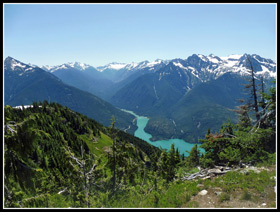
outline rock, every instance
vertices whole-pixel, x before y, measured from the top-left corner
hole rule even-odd
[[[215,191],[214,193],[218,196],[221,195],[222,192]]]
[[[266,203],[263,203],[262,206],[266,206]]]
[[[263,170],[269,171],[269,169],[264,167],[261,167],[258,169]]]
[[[260,173],[260,170],[257,169],[259,168],[252,166],[251,167],[245,168],[242,170],[240,171],[245,174],[249,174],[249,171],[254,171],[256,173]]]
[[[203,190],[199,192],[198,195],[199,195],[203,196],[207,194],[209,192],[207,190]]]
[[[199,184],[196,186],[201,188],[205,186],[202,184]]]
[[[252,167],[248,169],[251,170],[255,172],[256,173],[260,173],[260,169],[259,171],[256,167]]]

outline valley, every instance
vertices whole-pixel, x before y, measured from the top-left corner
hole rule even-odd
[[[136,117],[137,127],[138,127],[136,131],[134,132],[134,136],[135,136],[143,140],[152,145],[161,149],[165,149],[166,151],[170,150],[172,144],[174,144],[174,147],[179,150],[180,154],[183,155],[183,154],[188,157],[189,153],[194,146],[196,144],[192,144],[185,141],[181,139],[175,139],[161,140],[151,141],[152,135],[146,132],[145,133],[145,128],[149,120],[149,118],[143,116],[139,116],[133,112],[132,111],[124,110],[124,109],[122,110],[133,115]],[[203,149],[199,148],[199,149],[203,154],[204,150]]]
[[[237,115],[233,110],[240,104],[238,99],[246,99],[247,95],[243,85],[247,83],[250,68],[248,58],[252,61],[256,77],[256,84],[260,85],[260,79],[264,79],[266,92],[271,86],[271,81],[276,77],[276,64],[272,60],[263,58],[256,54],[231,55],[227,57],[219,57],[212,54],[208,56],[200,54],[193,54],[186,59],[158,60],[151,62],[147,61],[127,64],[115,62],[104,66],[97,67],[77,62],[67,63],[56,66],[30,66],[19,61],[12,63],[13,58],[8,58],[4,68],[11,71],[5,71],[5,104],[10,104],[14,106],[24,104],[30,104],[34,101],[43,100],[56,101],[93,118],[108,126],[113,114],[117,119],[116,125],[121,129],[126,130],[131,134],[135,133],[136,125],[132,123],[133,116],[117,109],[121,108],[132,111],[140,115],[150,117],[144,131],[152,135],[151,141],[172,139],[177,138],[193,144],[198,143],[198,139],[202,139],[209,129],[214,132],[218,131],[221,124],[230,118],[233,122],[237,122]],[[38,77],[46,79],[40,81]],[[40,68],[39,72],[33,71]]]
[[[263,125],[252,133],[240,125],[238,130],[231,132],[233,126],[239,126],[228,123],[222,124],[219,136],[208,132],[201,146],[206,152],[200,152],[195,144],[187,157],[179,154],[178,148],[172,145],[168,151],[156,147],[135,136],[148,135],[144,130],[148,118],[131,113],[138,118],[139,132],[133,136],[115,128],[113,119],[111,127],[106,127],[96,121],[56,103],[49,103],[45,101],[22,107],[13,107],[6,105],[4,109],[4,139],[4,169],[5,173],[3,190],[5,207],[10,208],[175,208],[221,208],[225,207],[272,208],[276,208],[276,175],[275,128],[274,121],[268,126]],[[268,113],[275,112],[275,108],[269,108]],[[273,105],[273,101],[269,100],[268,104]]]
[[[153,72],[151,63],[141,63],[148,65],[148,69],[136,70],[125,75],[121,75],[123,79],[117,82],[117,75],[107,84],[108,80],[95,70],[96,78],[76,69],[87,65],[69,64],[71,69],[60,70],[58,74],[25,64],[9,56],[4,63],[4,115],[4,173],[4,205],[8,208],[160,208],[181,207],[185,208],[200,207],[238,207],[241,200],[243,207],[275,207],[275,168],[268,171],[256,168],[255,166],[275,167],[276,159],[276,95],[273,64],[269,66],[271,70],[265,68],[256,73],[256,85],[265,82],[263,105],[260,105],[261,117],[255,122],[254,112],[246,109],[238,99],[248,99],[248,95],[243,93],[243,87],[249,74],[245,72],[237,73],[231,69],[217,77],[209,72],[204,77],[196,75],[202,71],[197,64],[186,71],[184,61],[168,63]],[[110,90],[108,102],[92,93],[100,87],[100,91]],[[252,165],[259,173],[238,171],[239,167]],[[220,176],[205,175],[205,170],[213,171]],[[187,60],[191,64],[202,55]],[[215,167],[221,167],[231,171],[225,173]],[[203,179],[192,179],[194,175]],[[97,81],[101,83],[88,87]]]
[[[2,205],[3,209],[129,209],[232,209],[278,209],[277,194],[278,179],[277,158],[277,78],[277,3],[102,3],[7,3],[2,4],[3,20],[3,61],[2,72],[3,80]]]

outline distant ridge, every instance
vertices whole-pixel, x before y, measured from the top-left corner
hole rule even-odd
[[[36,101],[47,101],[56,102],[68,107],[73,110],[93,118],[106,126],[110,126],[112,116],[115,116],[117,121],[116,126],[121,129],[125,129],[133,125],[132,121],[134,117],[116,108],[107,102],[94,95],[63,83],[59,78],[48,72],[38,67],[34,67],[21,62],[11,57],[7,57],[4,62],[4,104],[13,106],[24,105],[29,105]]]

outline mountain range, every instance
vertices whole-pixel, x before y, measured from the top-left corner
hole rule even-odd
[[[65,84],[57,77],[51,73],[47,72],[40,68],[31,66],[23,63],[11,57],[7,57],[4,62],[4,104],[13,106],[24,105],[29,105],[36,101],[43,101],[45,100],[59,103],[72,109],[98,121],[106,126],[110,126],[112,116],[115,116],[117,121],[116,126],[121,129],[125,129],[129,127],[133,130],[133,125],[132,121],[134,117],[116,108],[109,103],[90,93],[81,90],[75,87]]]
[[[244,84],[246,84],[246,77],[249,75],[250,67],[246,57],[250,57],[255,73],[257,80],[264,77],[267,90],[271,86],[270,82],[276,75],[276,64],[271,60],[263,58],[257,55],[234,55],[220,58],[213,55],[206,56],[199,54],[194,54],[185,60],[181,59],[176,59],[172,60],[164,67],[156,71],[144,75],[127,84],[113,95],[111,99],[111,103],[118,107],[134,111],[136,113],[150,117],[150,121],[146,127],[146,131],[153,135],[154,140],[170,138],[181,138],[190,142],[194,142],[203,137],[209,128],[215,132],[219,130],[219,126],[229,118],[236,122],[236,114],[230,110],[235,108],[239,104],[238,99],[247,98],[244,94]]]
[[[146,61],[136,63],[134,62],[126,64],[113,62],[104,66],[94,67],[86,64],[75,62],[67,63],[57,66],[51,66],[31,67],[35,69],[46,70],[44,75],[48,74],[65,86],[71,86],[80,89],[79,92],[91,93],[95,97],[107,101],[109,105],[124,109],[131,110],[140,115],[144,115],[150,118],[145,130],[153,135],[153,139],[181,138],[189,142],[196,142],[198,138],[203,137],[209,128],[214,131],[219,129],[220,125],[229,118],[236,121],[236,115],[229,109],[234,109],[239,103],[237,100],[241,98],[245,98],[243,89],[246,82],[245,78],[249,75],[250,67],[247,58],[249,57],[252,63],[255,73],[256,79],[264,77],[267,90],[271,85],[271,79],[276,78],[276,63],[270,59],[266,59],[256,54],[231,55],[227,57],[219,57],[212,54],[208,56],[200,54],[194,54],[186,59],[158,60],[152,62]],[[8,86],[5,90],[5,104],[7,99],[16,88],[13,86]],[[19,99],[14,97],[14,100],[9,99],[9,102]],[[16,102],[21,104],[23,100]]]

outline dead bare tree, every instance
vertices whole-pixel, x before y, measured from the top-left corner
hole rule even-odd
[[[250,79],[250,83],[246,85],[246,88],[250,88],[251,90],[251,94],[253,99],[253,103],[249,106],[255,111],[256,120],[259,121],[260,117],[258,105],[257,92],[256,85],[255,74],[251,59],[247,56],[247,61],[249,62],[250,68],[250,73],[251,77]]]
[[[71,161],[71,159],[69,162],[74,169],[79,173],[80,173],[80,177],[84,180],[84,186],[86,194],[86,203],[88,208],[89,206],[89,201],[88,196],[89,198],[90,181],[94,178],[94,172],[97,166],[97,164],[92,162],[95,160],[91,157],[91,154],[89,154],[89,158],[85,159],[84,158],[84,149],[82,143],[81,144],[81,159],[78,158],[71,152],[69,147],[67,147],[66,151],[69,155],[70,158],[74,161],[75,161],[76,165],[74,165]]]

